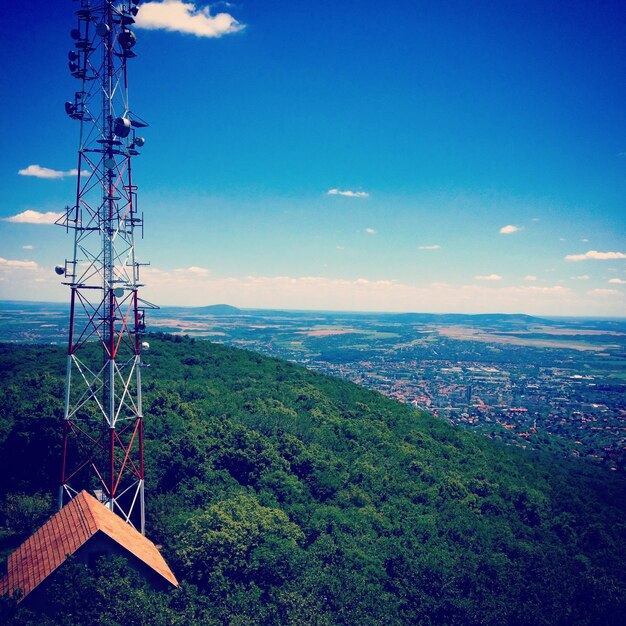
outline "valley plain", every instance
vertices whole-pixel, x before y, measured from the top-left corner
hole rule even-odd
[[[166,307],[148,312],[147,326],[150,330],[221,343],[292,361],[323,373],[339,376],[460,425],[522,448],[546,449],[567,455],[592,459],[616,472],[624,472],[626,465],[626,328],[625,319],[540,318],[523,315],[398,314],[288,311],[240,309],[223,304],[198,308]],[[67,308],[66,304],[4,302],[0,304],[0,342],[62,344],[67,333]],[[150,363],[150,352],[143,359]]]

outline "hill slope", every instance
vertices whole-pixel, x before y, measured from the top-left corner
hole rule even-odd
[[[91,572],[72,565],[59,575],[60,593],[51,598],[52,621],[3,605],[6,623],[86,624],[106,613],[114,624],[414,624],[461,625],[619,624],[626,607],[623,591],[626,581],[625,486],[623,480],[581,463],[566,465],[509,450],[347,382],[315,374],[285,362],[213,344],[176,337],[151,337],[144,377],[149,537],[164,545],[164,555],[183,583],[182,590],[160,595],[153,593],[121,563],[104,560]],[[0,484],[5,548],[30,530],[28,521],[44,517],[56,485],[64,355],[56,348],[0,346]]]
[[[196,307],[174,307],[172,306],[160,308],[161,314],[170,315],[174,314],[181,315],[185,315],[192,314],[196,315],[201,314],[205,314],[219,316],[223,316],[242,315],[244,312],[240,309],[231,305],[225,304],[214,304],[216,305],[211,305]]]

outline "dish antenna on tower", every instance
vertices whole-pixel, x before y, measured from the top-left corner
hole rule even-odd
[[[69,70],[79,83],[73,97],[64,104],[67,115],[79,123],[78,180],[75,201],[60,221],[74,236],[74,258],[55,268],[57,274],[65,277],[70,291],[70,303],[61,478],[59,493],[59,508],[85,488],[98,495],[101,502],[143,533],[145,525],[144,496],[143,412],[141,378],[141,351],[149,346],[143,339],[145,328],[145,309],[154,308],[139,297],[141,265],[136,256],[136,234],[142,232],[143,216],[138,209],[138,189],[134,180],[133,157],[139,154],[135,147],[144,145],[144,138],[135,136],[136,129],[146,127],[146,123],[129,109],[129,69],[137,39],[131,28],[138,11],[139,0],[75,0],[77,24],[70,32],[72,47],[68,55]]]

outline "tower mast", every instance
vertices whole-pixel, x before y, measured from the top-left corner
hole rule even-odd
[[[77,6],[77,25],[71,31],[73,46],[68,55],[70,72],[80,83],[73,100],[65,103],[66,114],[79,123],[79,137],[76,198],[59,222],[74,234],[73,256],[56,269],[70,289],[70,306],[59,508],[83,489],[91,490],[105,505],[143,533],[145,529],[144,492],[143,420],[141,385],[141,351],[145,309],[154,307],[139,297],[140,266],[135,253],[135,234],[143,230],[143,216],[138,212],[137,187],[133,184],[131,161],[145,141],[138,134],[147,124],[129,108],[127,66],[134,56],[135,36],[131,28],[138,11],[139,0],[73,0]]]

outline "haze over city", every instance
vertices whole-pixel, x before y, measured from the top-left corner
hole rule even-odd
[[[335,2],[208,3],[170,1],[142,3],[135,27],[142,52],[132,65],[131,108],[148,120],[145,153],[133,163],[146,223],[146,239],[137,243],[139,259],[153,263],[143,271],[146,298],[164,305],[198,305],[225,302],[241,307],[379,311],[516,312],[543,315],[623,316],[626,309],[625,181],[626,163],[623,63],[626,53],[626,18],[623,3],[467,2]],[[66,66],[73,5],[37,1],[15,4],[0,23],[0,48],[7,62],[0,80],[4,94],[0,124],[6,145],[0,156],[0,299],[65,301],[69,294],[52,269],[72,254],[71,237],[53,223],[75,196],[78,125],[62,109],[77,87]]]

